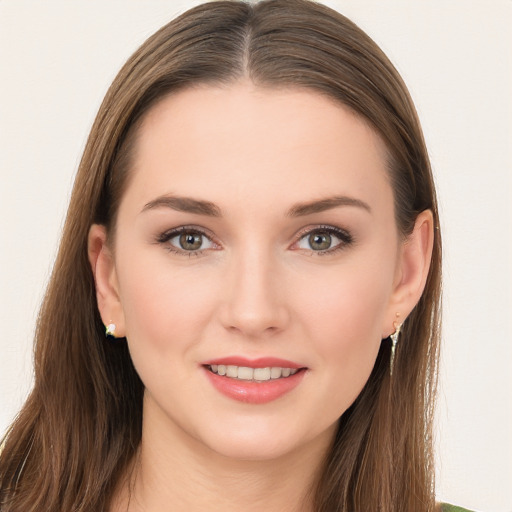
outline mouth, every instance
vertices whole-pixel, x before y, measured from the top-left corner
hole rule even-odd
[[[260,358],[256,360],[251,360],[241,357],[229,357],[210,361],[202,363],[203,370],[211,384],[221,393],[229,398],[239,401],[252,404],[264,404],[275,400],[286,395],[296,388],[303,380],[308,368],[287,360],[272,358]]]
[[[305,368],[274,367],[252,368],[254,367],[218,364],[212,364],[205,367],[211,372],[217,375],[224,376],[233,379],[244,381],[261,382],[265,382],[276,379],[287,378],[295,374]]]

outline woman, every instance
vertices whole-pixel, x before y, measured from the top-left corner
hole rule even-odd
[[[347,19],[325,7],[300,0],[278,0],[260,3],[214,2],[195,8],[161,29],[134,54],[115,79],[97,115],[77,176],[59,254],[40,316],[36,339],[36,376],[34,390],[7,436],[0,464],[0,502],[3,510],[213,510],[237,507],[244,510],[365,511],[433,511],[432,417],[438,356],[441,243],[434,187],[419,123],[403,81],[375,43]]]

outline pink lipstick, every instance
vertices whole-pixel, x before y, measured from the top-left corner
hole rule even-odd
[[[205,373],[211,384],[221,393],[228,397],[242,402],[254,404],[263,404],[277,399],[291,391],[301,383],[307,368],[292,361],[270,357],[251,359],[238,356],[223,357],[207,361],[202,364]]]

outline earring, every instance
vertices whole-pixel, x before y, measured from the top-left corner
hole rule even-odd
[[[393,324],[395,328],[395,332],[392,334],[390,336],[392,343],[391,349],[390,366],[390,375],[392,375],[393,371],[394,361],[395,357],[396,345],[397,345],[401,327],[402,327],[402,324],[395,321]],[[400,313],[396,313],[397,318],[398,320],[399,314]]]
[[[114,323],[109,323],[105,328],[105,336],[108,338],[116,338],[115,334],[116,326]]]

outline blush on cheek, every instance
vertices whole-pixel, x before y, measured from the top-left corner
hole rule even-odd
[[[333,339],[332,333],[337,333],[337,337],[365,339],[364,333],[371,334],[381,333],[381,321],[384,317],[389,295],[386,287],[379,285],[378,279],[373,280],[352,282],[346,278],[314,295],[304,305],[303,317],[308,318],[308,325],[331,330],[332,334],[328,338]]]
[[[185,346],[198,337],[200,325],[210,317],[218,287],[208,276],[203,280],[200,275],[193,275],[189,270],[173,268],[168,262],[158,265],[153,261],[145,261],[137,266],[138,272],[126,272],[124,276],[122,300],[125,313],[127,334],[135,341],[142,340],[156,347],[163,353],[170,349],[171,345],[175,348],[181,344]]]
[[[381,327],[386,309],[385,293],[379,287],[378,280],[363,282],[359,281],[355,282],[348,278],[315,297],[315,301],[309,301],[300,317],[309,319],[306,323],[309,329],[309,336],[320,354],[325,354],[337,362],[337,366],[345,375],[346,379],[356,383],[368,377],[375,362],[381,342]],[[363,302],[358,297],[366,297]]]

